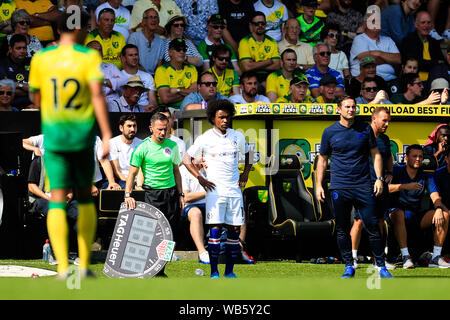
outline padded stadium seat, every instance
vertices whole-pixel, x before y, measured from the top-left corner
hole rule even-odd
[[[320,221],[320,217],[316,213],[313,197],[306,187],[301,168],[301,163],[297,155],[280,155],[278,162],[279,166],[271,166],[269,190],[269,197],[270,205],[269,216],[272,227],[281,234],[293,236],[300,238],[319,237],[332,234],[334,230],[334,221],[330,220]]]

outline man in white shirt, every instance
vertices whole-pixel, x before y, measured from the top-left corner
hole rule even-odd
[[[244,104],[257,102],[270,103],[269,98],[263,95],[257,95],[258,81],[257,74],[252,71],[247,71],[242,74],[240,78],[240,86],[241,94],[230,96],[229,100],[235,104]]]
[[[220,252],[220,237],[222,225],[227,227],[227,239],[225,247],[226,259],[226,264],[224,276],[228,278],[236,278],[233,269],[235,260],[240,252],[239,235],[241,226],[245,223],[241,188],[245,187],[251,167],[249,156],[249,147],[243,134],[230,128],[231,120],[235,113],[234,104],[227,100],[216,100],[209,103],[207,109],[207,116],[209,121],[214,127],[208,130],[197,138],[194,143],[188,150],[182,160],[188,170],[198,181],[206,191],[206,216],[205,223],[211,225],[208,248],[211,270],[211,279],[219,278],[218,265],[218,260]],[[191,161],[200,155],[204,157],[208,170],[208,178],[204,178]],[[238,153],[245,154],[245,165],[244,172],[240,175],[238,165]]]
[[[127,40],[130,33],[130,17],[131,15],[129,10],[121,5],[122,0],[109,0],[98,6],[95,12],[95,17],[97,22],[98,15],[102,9],[107,8],[112,9],[115,13],[115,22],[113,30],[119,32],[123,35]]]
[[[119,130],[121,131],[121,135],[114,137],[110,139],[110,147],[109,160],[112,164],[117,183],[124,190],[129,171],[131,156],[134,150],[142,141],[142,140],[136,137],[137,129],[137,123],[135,115],[131,114],[125,114],[120,117],[119,122]],[[138,186],[139,188],[142,184],[140,180],[141,175],[138,175]]]
[[[350,61],[351,73],[353,77],[359,76],[360,70],[359,62],[362,57],[369,56],[375,58],[377,66],[376,69],[376,74],[388,82],[397,78],[394,67],[401,64],[401,55],[394,41],[389,37],[380,35],[381,27],[374,23],[370,23],[371,14],[366,14],[363,25],[364,29],[364,33],[355,37],[353,41],[350,53]]]
[[[102,91],[107,101],[114,99],[119,99],[119,95],[118,93],[121,87],[127,83],[129,76],[124,75],[114,64],[110,63],[106,63],[102,62],[100,67],[102,72],[104,76],[104,82],[102,87]],[[103,58],[103,52],[101,43],[95,40],[90,42],[86,46],[94,49],[98,51]]]
[[[267,25],[266,30],[266,34],[274,39],[275,41],[280,42],[282,39],[282,33],[281,28],[284,22],[288,21],[288,11],[285,5],[281,1],[269,0],[259,0],[253,4],[256,11],[260,11],[264,13],[266,17]]]
[[[122,71],[123,75],[129,78],[131,76],[136,75],[140,77],[144,86],[147,91],[142,94],[138,102],[139,105],[143,107],[146,111],[151,112],[156,108],[157,104],[156,89],[154,80],[151,74],[143,71],[139,69],[139,56],[138,47],[133,44],[128,44],[124,46],[121,53]]]

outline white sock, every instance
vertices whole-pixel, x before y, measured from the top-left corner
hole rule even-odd
[[[352,250],[352,257],[355,259],[357,259],[357,254],[358,250]]]
[[[399,249],[401,250],[402,257],[409,256],[410,256],[409,252],[407,247]]]
[[[442,247],[434,246],[433,251],[432,259],[433,259],[437,256],[440,256],[441,255]]]

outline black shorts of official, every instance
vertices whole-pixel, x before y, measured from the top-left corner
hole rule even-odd
[[[179,193],[175,185],[173,188],[161,189],[154,189],[147,185],[143,185],[143,189],[145,190],[145,202],[155,207],[161,211],[165,216],[171,225],[172,231],[175,237],[180,215]]]

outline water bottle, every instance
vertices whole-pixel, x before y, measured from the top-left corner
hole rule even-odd
[[[43,261],[49,261],[49,256],[51,255],[50,250],[51,252],[49,240],[47,239],[43,247]]]

